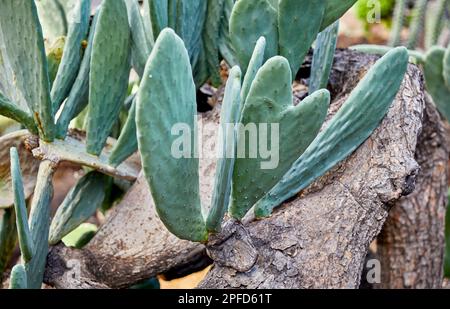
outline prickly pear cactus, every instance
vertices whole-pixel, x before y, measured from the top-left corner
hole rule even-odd
[[[326,28],[337,20],[356,2],[355,0],[337,1],[331,0],[327,1],[317,0],[279,0],[276,6],[268,0],[255,1],[251,0],[240,0],[234,5],[230,20],[230,37],[240,65],[245,71],[251,57],[253,49],[258,38],[262,36],[266,38],[267,42],[265,60],[277,55],[283,56],[289,60],[293,76],[295,76],[318,33]]]
[[[76,185],[72,188],[58,209],[53,219],[50,227],[49,244],[53,245],[57,244],[60,240],[79,226],[79,225],[87,220],[95,214],[96,210],[100,208],[105,198],[107,181],[105,181],[106,176],[98,172],[94,171],[87,174],[78,181]]]
[[[42,31],[39,21],[36,8],[34,1],[23,1],[1,0],[0,23],[0,51],[3,61],[7,62],[14,75],[14,81],[15,85],[23,95],[28,107],[28,111],[33,117],[38,129],[40,137],[46,141],[51,142],[54,137],[54,124],[51,100],[50,95],[48,71],[43,38]]]
[[[25,269],[23,265],[19,264],[15,266],[14,266],[11,272],[10,284],[9,288],[12,289],[26,289],[28,288],[27,279],[27,274]]]
[[[31,289],[40,289],[42,284],[46,264],[46,260],[48,252],[48,240],[50,221],[50,205],[53,194],[53,186],[52,181],[54,170],[53,162],[45,161],[41,163],[38,174],[38,178],[34,194],[31,205],[30,220],[29,224],[34,250],[33,257],[29,262],[25,263],[25,267],[27,275],[27,287]]]
[[[188,55],[182,40],[170,29],[165,29],[161,33],[148,60],[138,96],[136,116],[139,148],[141,154],[144,173],[149,184],[157,211],[161,219],[170,231],[180,238],[195,241],[202,242],[207,240],[207,232],[201,208],[199,192],[199,162],[194,153],[196,145],[195,135],[196,129],[196,93]],[[187,134],[177,139],[183,139],[179,145],[182,149],[173,149],[173,145],[176,140],[175,136],[169,136],[176,124],[180,124],[179,131],[174,134]],[[184,151],[179,157],[172,152]]]
[[[19,156],[16,148],[11,148],[10,153],[11,160],[11,164],[12,186],[14,194],[14,206],[16,217],[16,223],[18,234],[20,248],[22,255],[22,257],[25,262],[29,262],[32,258],[34,253],[33,244],[28,224],[28,214],[26,204],[24,189],[21,170],[20,165]]]
[[[233,8],[230,20],[230,36],[236,55],[239,60],[239,64],[243,71],[246,71],[256,43],[260,37],[265,37],[266,41],[266,45],[265,60],[266,60],[278,54],[278,28],[277,30],[278,20],[277,11],[271,6],[267,0],[258,1],[246,0],[239,0]]]
[[[84,51],[83,43],[86,39],[88,34],[90,17],[91,4],[91,0],[79,0],[73,10],[69,26],[64,52],[51,91],[51,95],[54,114],[56,112],[69,93],[77,75]]]
[[[126,6],[123,0],[104,0],[101,7],[94,37],[92,51],[90,73],[89,102],[89,109],[87,119],[87,152],[94,155],[100,154],[115,123],[126,95],[127,91],[130,68],[130,30],[128,24],[128,19]]]
[[[77,76],[72,86],[67,99],[61,112],[57,120],[56,127],[57,131],[56,134],[56,138],[63,139],[66,137],[68,128],[71,120],[74,118],[84,110],[88,104],[89,96],[89,87],[92,52],[99,12],[97,11],[93,19],[86,48],[79,69]]]
[[[309,93],[312,93],[320,89],[326,88],[327,86],[333,63],[336,48],[339,26],[339,21],[337,21],[319,34],[316,41],[316,45],[314,51],[313,60],[310,79],[309,86]]]
[[[63,55],[64,47],[66,42],[66,38],[67,37],[63,36],[62,37],[58,37],[53,44],[48,50],[47,57],[48,69],[49,73],[50,83],[52,86],[56,77]]]
[[[278,10],[279,54],[287,59],[290,64],[294,78],[311,46],[318,35],[325,12],[325,4],[323,0],[280,0]]]
[[[241,112],[241,84],[242,74],[239,67],[233,67],[230,72],[225,91],[225,94],[222,105],[221,117],[221,142],[221,157],[218,161],[216,169],[216,175],[213,195],[212,200],[212,206],[207,221],[207,227],[209,232],[216,232],[220,231],[222,221],[224,215],[228,209],[230,198],[232,177],[234,168],[237,140],[235,130],[235,126],[239,120]]]
[[[445,53],[444,59],[444,63],[443,72],[445,83],[448,89],[450,89],[450,43]]]
[[[320,26],[320,31],[322,31],[332,24],[337,20],[343,16],[357,1],[358,0],[338,0],[340,1],[332,0],[324,0],[326,6],[324,15],[321,27]]]
[[[440,47],[434,47],[429,50],[426,56],[426,61],[424,67],[424,72],[427,90],[431,95],[436,106],[442,115],[448,120],[450,119],[450,106],[449,102],[450,94],[450,89],[446,85],[444,77],[444,62],[446,50]]]
[[[230,212],[233,217],[241,219],[247,212],[268,190],[274,186],[289,168],[294,161],[300,156],[315,138],[325,119],[330,101],[330,96],[327,90],[318,92],[307,98],[297,106],[293,106],[292,83],[292,73],[288,62],[284,57],[277,56],[268,60],[259,70],[251,87],[242,112],[241,127],[238,131],[238,152],[233,176],[232,201]],[[256,141],[254,135],[247,136],[247,132],[243,128],[251,130],[255,124],[260,126],[256,129],[260,135]],[[262,149],[262,142],[267,139],[266,149]],[[266,130],[262,129],[265,124]]]
[[[395,97],[403,80],[408,64],[408,53],[406,48],[400,47],[389,52],[375,64],[352,92],[350,96],[338,112],[298,160],[294,162],[292,166],[282,178],[255,206],[255,212],[258,217],[265,217],[270,215],[273,209],[305,188],[315,180],[349,155],[369,137],[385,116]],[[389,76],[389,81],[384,77]]]

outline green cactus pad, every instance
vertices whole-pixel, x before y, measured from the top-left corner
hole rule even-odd
[[[50,96],[48,70],[41,27],[38,19],[36,7],[34,1],[26,1],[0,0],[0,52],[2,55],[3,61],[7,61],[14,74],[14,85],[21,91],[30,110],[31,110],[41,138],[46,141],[52,141],[54,137],[54,123]]]
[[[73,10],[72,20],[69,20],[70,23],[62,59],[55,79],[51,91],[51,95],[54,113],[56,113],[59,108],[68,95],[75,80],[76,79],[83,56],[84,49],[82,43],[87,37],[89,28],[91,5],[91,0],[79,0]]]
[[[322,31],[339,19],[358,1],[356,0],[325,0],[326,4],[325,14],[323,18],[322,24],[320,28],[320,31]]]
[[[33,244],[29,227],[28,222],[28,215],[26,203],[25,198],[24,189],[21,170],[20,165],[19,156],[16,148],[10,148],[11,169],[12,183],[12,187],[14,194],[14,204],[16,216],[16,223],[18,234],[20,248],[22,256],[25,262],[29,262],[32,258],[33,254]]]
[[[11,272],[9,289],[26,289],[28,288],[27,281],[27,274],[24,266],[20,264],[14,266]]]
[[[129,113],[128,118],[123,128],[119,138],[110,155],[109,161],[112,166],[117,166],[121,164],[125,160],[138,150],[138,145],[136,133],[136,102],[137,98],[135,96],[131,107]]]
[[[278,206],[286,200],[294,196],[351,154],[373,133],[387,113],[402,83],[408,64],[408,53],[406,48],[400,47],[389,52],[375,64],[352,92],[348,99],[328,124],[298,160],[294,163],[290,169],[275,186],[255,205],[255,213],[257,217],[265,217],[270,216],[274,208]],[[391,77],[386,80],[386,76]]]
[[[78,181],[76,185],[72,188],[58,209],[51,223],[49,241],[50,245],[55,245],[64,237],[77,228],[81,224],[94,215],[97,209],[101,207],[105,197],[106,187],[108,180],[108,176],[95,171],[94,171],[87,174]]]
[[[251,59],[250,60],[248,68],[243,81],[241,95],[242,106],[244,106],[246,100],[249,92],[257,73],[263,64],[264,62],[264,58],[266,45],[266,41],[264,37],[261,37],[257,42]]]
[[[449,90],[450,88],[450,45],[449,45],[445,53],[444,60],[444,67],[443,74],[446,85]]]
[[[92,22],[86,49],[80,67],[79,71],[68,97],[60,114],[57,120],[57,127],[56,138],[63,139],[66,137],[68,128],[71,120],[73,119],[85,109],[88,104],[89,96],[89,79],[92,53],[94,37],[99,14],[98,10]]]
[[[428,52],[426,56],[426,61],[424,67],[424,72],[427,90],[432,97],[435,104],[439,111],[446,119],[450,121],[450,88],[446,87],[444,76],[444,60],[446,52],[444,48],[438,47],[432,47]]]
[[[60,0],[39,0],[35,1],[38,12],[40,22],[42,26],[44,38],[52,45],[58,37],[65,36],[68,30],[68,23],[66,14],[65,9]],[[65,0],[62,2],[69,2],[71,1]]]
[[[196,66],[201,51],[202,41],[202,33],[201,29],[203,29],[205,24],[207,13],[207,0],[194,0],[192,1],[178,1],[178,7],[176,28],[176,32],[184,42],[190,56],[192,68]],[[218,65],[219,62],[218,55],[216,60]]]
[[[4,272],[8,266],[11,259],[14,253],[16,246],[17,241],[16,222],[14,209],[10,208],[11,209],[5,209],[2,216],[0,216],[0,280],[2,279]]]
[[[131,30],[132,47],[131,48],[132,50],[133,66],[138,74],[142,76],[145,66],[147,60],[152,48],[153,48],[154,40],[151,32],[146,32],[139,5],[138,0],[125,0],[127,7],[129,25]]]
[[[208,67],[208,70],[211,76],[211,81],[214,86],[220,86],[222,82],[219,72],[220,71],[219,64],[219,47],[217,43],[219,38],[220,32],[220,24],[223,12],[224,0],[207,0],[207,17],[205,26],[203,39]]]
[[[48,251],[48,240],[50,220],[51,202],[53,195],[53,188],[52,181],[54,170],[54,163],[49,161],[45,161],[40,164],[36,186],[31,206],[30,221],[30,228],[34,249],[34,253],[33,257],[25,266],[28,281],[27,286],[31,289],[41,289],[46,263]]]
[[[318,133],[326,117],[330,99],[329,93],[325,90],[319,91],[304,100],[297,106],[293,106],[292,83],[292,75],[288,61],[284,57],[276,56],[265,63],[258,72],[252,85],[243,110],[241,121],[242,126],[257,125],[258,138],[252,149],[256,146],[257,158],[250,158],[251,144],[249,134],[238,129],[238,154],[234,168],[232,192],[232,203],[230,207],[230,214],[237,219],[241,219],[253,205],[273,187],[311,143]],[[276,151],[274,161],[269,164],[270,158],[264,158],[261,154],[261,148],[263,144]],[[279,125],[278,144],[271,139],[275,125]],[[261,124],[267,124],[267,139],[262,135]],[[241,155],[245,150],[245,158]]]
[[[116,123],[121,108],[127,92],[130,68],[130,30],[128,24],[128,19],[126,6],[123,0],[104,0],[101,7],[94,37],[91,61],[89,93],[89,107],[87,119],[87,152],[93,155],[99,155],[103,148],[114,124]]]
[[[230,20],[230,35],[241,69],[246,71],[257,41],[262,35],[266,40],[266,47],[265,60],[278,54],[278,18],[277,11],[271,6],[267,0],[256,1],[252,0],[239,0],[235,5],[232,12]]]
[[[59,66],[60,66],[66,41],[66,36],[61,36],[63,37],[58,37],[53,44],[48,50],[47,57],[48,68],[50,83],[50,85],[53,85],[55,79],[58,72]]]
[[[21,109],[17,105],[13,103],[5,96],[0,92],[0,115],[2,115],[18,122],[25,126],[32,134],[37,134],[37,128],[31,115]]]
[[[138,95],[136,116],[139,148],[142,159],[144,173],[149,184],[157,211],[161,219],[169,230],[179,238],[201,242],[208,240],[205,223],[202,214],[199,192],[199,159],[195,158],[196,102],[196,92],[189,61],[189,57],[182,40],[170,29],[165,29],[160,35],[149,58]],[[183,146],[179,148],[174,145],[183,137],[171,135],[176,125],[189,131],[191,135]],[[173,149],[186,151],[186,157],[177,158],[178,154],[171,153]]]
[[[235,124],[239,121],[241,108],[241,70],[236,66],[231,69],[226,86],[222,105],[221,118],[220,123],[222,132],[221,136],[222,140],[220,141],[221,145],[222,156],[217,162],[215,183],[212,201],[212,206],[207,221],[207,227],[209,232],[219,232],[224,215],[228,209],[231,191],[231,184],[234,166],[236,149],[236,139]]]
[[[169,19],[168,14],[169,6],[168,2],[173,0],[144,0],[144,5],[145,15],[150,19],[153,37],[157,39],[161,31],[165,28],[169,26]]]
[[[314,51],[313,60],[310,79],[309,86],[309,93],[312,93],[316,91],[327,87],[329,78],[333,63],[336,47],[338,35],[339,25],[339,21],[337,21],[319,34],[316,42],[316,46]]]
[[[279,53],[289,61],[293,76],[294,78],[310,48],[317,36],[325,11],[325,4],[323,0],[279,0],[278,19],[279,43]]]
[[[232,11],[234,4],[235,0],[225,0],[223,11],[223,17],[221,21],[221,24],[219,38],[219,50],[226,63],[231,67],[239,65],[239,61],[236,57],[234,48],[232,44],[229,32],[229,23],[231,16]]]

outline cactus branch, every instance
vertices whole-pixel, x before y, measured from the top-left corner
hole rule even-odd
[[[108,153],[102,153],[99,157],[91,155],[84,151],[86,145],[81,141],[72,137],[67,137],[65,141],[56,140],[52,143],[46,143],[42,141],[33,150],[33,154],[37,159],[44,160],[49,160],[55,163],[65,162],[69,162],[83,166],[92,168],[100,172],[110,176],[130,181],[136,180],[139,172],[137,167],[128,164],[124,164],[116,168],[109,164],[109,157]]]

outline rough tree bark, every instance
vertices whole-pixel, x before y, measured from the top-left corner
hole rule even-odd
[[[293,199],[277,209],[271,218],[258,221],[250,219],[243,223],[227,221],[222,233],[208,243],[208,252],[214,261],[214,266],[199,287],[207,288],[358,288],[364,261],[370,244],[380,232],[392,206],[414,190],[416,177],[419,171],[419,165],[416,161],[419,136],[424,122],[423,113],[425,106],[423,84],[420,72],[416,67],[411,65],[397,98],[382,124],[366,142],[350,157]],[[179,240],[168,233],[155,214],[147,186],[141,177],[110,217],[92,242],[83,250],[66,249],[61,245],[52,248],[49,254],[45,282],[57,288],[91,288],[103,287],[120,288],[186,263],[202,254],[204,246]],[[356,84],[372,65],[377,58],[348,51],[338,51],[331,79],[331,88],[335,98],[330,111],[330,117],[337,111]],[[215,167],[213,161],[202,160],[201,174],[202,200],[206,206],[209,202]],[[218,126],[218,110],[203,115],[208,125]],[[214,134],[207,133],[204,137],[210,147],[214,145]],[[436,190],[436,202],[442,198],[440,190]]]
[[[409,196],[400,200],[391,211],[388,219],[377,241],[377,255],[381,263],[381,283],[373,286],[377,288],[441,288],[443,279],[443,263],[445,240],[444,234],[448,184],[447,165],[449,154],[447,139],[448,132],[442,127],[440,116],[432,106],[430,97],[426,95],[427,103],[424,115],[424,128],[419,138],[419,143],[416,153],[416,159],[421,167],[417,180],[415,191]]]

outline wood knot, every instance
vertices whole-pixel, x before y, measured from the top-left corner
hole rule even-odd
[[[25,149],[30,152],[39,147],[39,137],[34,135],[27,135],[24,139],[23,144],[24,142]]]
[[[243,225],[239,221],[231,220],[225,223],[221,233],[210,237],[210,239],[207,245],[207,252],[211,259],[213,259],[218,265],[231,268],[242,273],[247,272],[253,268],[258,258],[258,253],[249,234]]]

